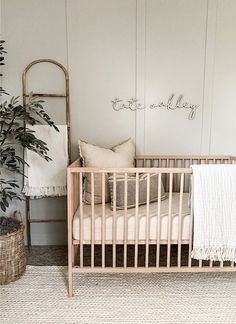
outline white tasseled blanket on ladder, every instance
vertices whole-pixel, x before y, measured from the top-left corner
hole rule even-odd
[[[236,165],[192,165],[193,173],[194,209],[194,236],[192,258],[199,259],[217,261],[236,261]]]
[[[46,143],[49,150],[48,156],[53,160],[48,162],[39,156],[34,152],[26,150],[25,155],[25,159],[30,167],[26,167],[26,172],[27,178],[25,178],[25,183],[23,191],[27,196],[36,197],[66,196],[66,170],[68,163],[67,136],[67,126],[62,125],[58,126],[59,132],[56,131],[51,127],[47,125],[36,125],[34,126],[26,126],[35,131],[35,136]]]

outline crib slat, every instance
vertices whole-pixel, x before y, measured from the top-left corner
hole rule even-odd
[[[82,172],[79,173],[80,191],[80,268],[83,268],[83,176]]]
[[[145,234],[146,244],[145,261],[145,265],[146,269],[148,267],[149,259],[149,245],[150,227],[150,174],[148,174],[147,177],[147,190],[146,197],[147,201],[146,202],[146,236]]]
[[[175,192],[177,192],[178,180],[178,178],[179,174],[175,174],[173,180],[173,187]],[[178,165],[178,161],[175,157],[175,159],[173,159],[173,164],[174,162],[173,167],[176,168],[178,167],[177,163]]]
[[[112,234],[113,250],[112,254],[113,258],[113,268],[117,267],[116,266],[116,225],[117,227],[116,218],[116,173],[114,173],[113,176],[113,212],[112,229]]]
[[[125,173],[125,180],[124,197],[124,208],[125,206],[124,213],[124,268],[128,267],[127,266],[127,240],[128,236],[127,219],[127,184],[127,173]]]
[[[181,249],[182,231],[182,215],[183,203],[183,199],[184,181],[184,173],[181,173],[180,186],[180,192],[179,209],[178,227],[178,268],[182,267],[181,266]]]
[[[106,174],[102,173],[102,226],[101,224],[102,228],[102,268],[106,267],[105,266],[105,243],[106,235],[105,230],[106,232],[105,221],[106,221],[105,218],[105,175]]]
[[[167,177],[169,177],[169,173],[167,173],[165,174],[166,178],[165,180],[166,186],[165,184],[166,191],[169,191],[169,183],[168,182],[169,178]],[[166,159],[166,168],[169,168],[169,159]]]
[[[94,204],[94,174],[92,171],[91,176],[91,185],[92,203],[91,207],[92,209],[92,216],[91,223],[92,221],[91,228],[91,268],[94,268],[94,249],[95,231],[95,221]]]
[[[162,179],[162,175],[163,174],[159,173],[158,178],[158,196],[157,221],[157,238],[156,255],[156,267],[159,267],[160,263],[160,245],[161,227],[161,195]]]
[[[191,267],[192,265],[191,253],[192,249],[193,233],[193,194],[194,196],[193,189],[193,178],[191,175],[191,189],[192,187],[191,192],[191,209],[190,216],[190,220],[189,237],[190,235],[189,242],[189,248],[188,263],[188,267]]]
[[[139,204],[138,206],[139,200],[139,175],[140,174],[136,173],[136,183],[135,188],[136,186],[135,193],[135,247],[134,260],[135,268],[139,267],[138,266],[138,247],[139,229],[138,222]]]
[[[167,242],[168,240],[167,247],[167,268],[171,267],[170,266],[171,252],[171,243],[172,225],[172,198],[173,192],[172,194],[173,186],[173,173],[170,173],[169,184],[169,202],[168,219],[168,235]]]

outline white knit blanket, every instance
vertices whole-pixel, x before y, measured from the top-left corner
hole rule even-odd
[[[194,236],[192,258],[199,259],[217,261],[236,261],[236,165],[192,165],[193,173],[194,217]]]
[[[61,125],[57,126],[60,132],[55,131],[52,127],[45,125],[36,125],[34,126],[27,126],[27,128],[34,130],[37,137],[46,143],[49,150],[48,155],[52,160],[48,162],[34,152],[26,150],[25,155],[25,159],[30,167],[26,167],[25,173],[26,173],[25,183],[23,191],[27,196],[36,197],[41,197],[66,196],[66,171],[68,163],[67,136],[67,126]]]

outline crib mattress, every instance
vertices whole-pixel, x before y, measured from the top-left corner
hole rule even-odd
[[[172,225],[171,238],[171,243],[177,243],[179,228],[179,213],[180,193],[173,193],[172,200],[172,210],[171,221]],[[189,241],[190,231],[190,219],[189,196],[188,192],[183,194],[182,215],[182,230],[181,241]],[[161,232],[160,239],[163,244],[167,241],[168,227],[168,221],[169,199],[165,199],[161,204],[160,231]],[[92,210],[91,205],[84,205],[83,210],[83,243],[89,243],[91,240],[91,224]],[[150,226],[150,236],[149,240],[155,242],[157,239],[157,229],[158,217],[157,215],[158,205],[157,201],[149,204],[150,216],[149,220]],[[145,243],[146,226],[147,222],[147,206],[145,205],[139,206],[138,213],[138,238],[139,242],[144,241]],[[105,207],[105,239],[107,244],[112,243],[113,212],[111,209],[109,202]],[[95,225],[95,243],[100,244],[102,237],[102,204],[94,205]],[[116,238],[117,244],[122,244],[124,241],[124,228],[125,210],[116,210]],[[127,220],[128,240],[130,244],[135,241],[135,208],[127,209]],[[76,240],[80,240],[80,208],[78,208],[73,219],[73,238]]]

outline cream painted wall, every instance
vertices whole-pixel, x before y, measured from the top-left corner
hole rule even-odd
[[[231,0],[38,0],[0,0],[2,13],[0,33],[7,42],[7,64],[3,81],[5,87],[12,93],[21,94],[21,72],[30,61],[38,58],[47,57],[57,60],[69,68],[70,78],[73,158],[78,157],[77,143],[79,137],[98,144],[110,146],[130,136],[136,141],[137,153],[164,154],[236,154],[236,148],[234,141],[236,130],[234,119],[235,115],[236,97],[234,87],[236,83],[235,42],[236,1]],[[146,106],[167,99],[171,92],[177,94],[184,94],[184,98],[192,103],[200,105],[196,117],[192,122],[188,120],[186,111],[168,111],[164,109],[144,110],[138,112],[124,111],[116,112],[112,110],[111,101],[116,96],[126,100],[135,95]],[[66,243],[66,225],[33,225],[33,244],[49,244]],[[37,217],[48,214],[52,217],[66,217],[66,199],[49,199],[32,202],[32,214]],[[62,85],[60,76],[46,66],[45,71],[34,70],[31,80],[32,89],[40,88],[61,89]],[[62,123],[64,118],[62,102],[49,101],[46,106],[57,122]]]
[[[184,109],[178,110],[155,109],[146,111],[145,126],[146,131],[145,142],[145,151],[149,154],[154,154],[159,151],[164,154],[200,154],[201,146],[202,110],[204,69],[207,5],[205,0],[158,1],[152,0],[148,0],[146,7],[146,98],[147,105],[160,102],[162,99],[166,102],[169,96],[172,92],[177,95],[184,94],[184,99],[200,106],[195,119],[190,121],[187,117],[189,112]],[[188,134],[188,140],[186,140],[186,134]]]
[[[216,35],[215,46],[213,82],[212,93],[212,114],[211,125],[208,126],[211,130],[211,136],[209,146],[209,150],[211,154],[236,154],[236,149],[235,141],[236,135],[236,122],[235,120],[236,114],[236,63],[235,59],[236,55],[236,30],[235,26],[236,22],[236,1],[222,0],[218,2],[216,25]]]
[[[123,98],[128,98],[135,95],[136,51],[136,0],[94,0],[90,1],[86,0],[68,0],[67,5],[68,39],[68,52],[72,115],[72,124],[74,156],[77,156],[77,143],[79,137],[97,144],[111,146],[129,137],[135,138],[135,113],[128,111],[123,111],[118,113],[112,110],[111,105],[111,101],[114,97],[119,96]]]

